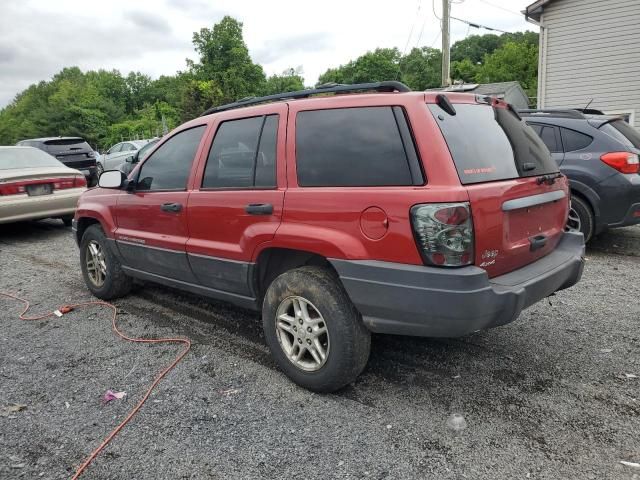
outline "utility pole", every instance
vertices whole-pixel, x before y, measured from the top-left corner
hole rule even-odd
[[[442,10],[442,65],[442,78],[441,82],[443,87],[451,86],[450,69],[450,0],[442,0],[443,7]]]

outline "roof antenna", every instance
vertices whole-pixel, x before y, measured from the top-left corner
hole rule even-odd
[[[588,110],[587,109],[591,104],[593,102],[594,98],[591,98],[587,105],[583,108],[583,112],[584,110]]]

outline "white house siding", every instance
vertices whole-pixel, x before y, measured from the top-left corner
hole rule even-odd
[[[640,0],[555,0],[545,6],[540,22],[542,27],[540,44],[541,48],[539,87],[538,91],[539,107],[584,107],[592,99],[591,107],[610,113],[630,112],[635,127],[640,129]]]

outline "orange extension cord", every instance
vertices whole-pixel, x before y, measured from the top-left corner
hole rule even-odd
[[[59,310],[62,314],[67,313],[77,308],[95,305],[105,306],[111,309],[113,313],[112,318],[112,329],[118,336],[127,341],[138,343],[180,343],[186,346],[171,364],[161,371],[147,390],[144,396],[128,414],[124,420],[115,428],[109,434],[100,445],[92,452],[78,469],[71,480],[77,480],[90,464],[107,445],[137,413],[146,401],[154,389],[166,374],[174,368],[183,358],[189,351],[191,347],[191,340],[184,338],[159,338],[155,339],[139,338],[130,337],[121,332],[116,326],[117,309],[114,305],[101,301],[94,301],[62,306]],[[25,317],[26,312],[30,309],[30,305],[28,301],[11,294],[0,292],[0,295],[6,297],[22,302],[26,306],[19,316],[20,320],[31,321],[43,320],[55,316],[55,312],[51,312],[35,317]]]

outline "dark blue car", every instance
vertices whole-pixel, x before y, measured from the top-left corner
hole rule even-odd
[[[586,241],[609,228],[622,227],[640,223],[640,176],[639,171],[640,133],[618,116],[605,115],[597,111],[582,111],[575,109],[546,109],[542,110],[525,110],[518,112],[539,135],[570,182],[572,202],[567,228],[583,232]]]

